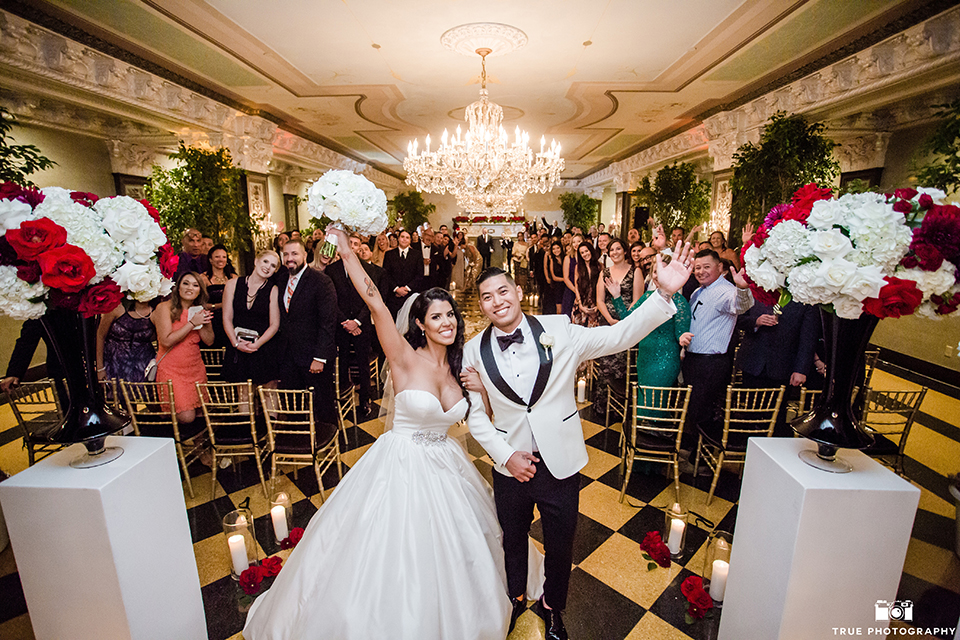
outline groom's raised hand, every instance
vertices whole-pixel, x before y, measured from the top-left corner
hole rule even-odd
[[[682,288],[689,278],[693,268],[693,254],[690,242],[684,243],[682,241],[677,243],[673,253],[673,258],[668,265],[664,265],[661,255],[657,254],[657,278],[659,285],[659,290],[669,298]]]
[[[525,482],[532,479],[536,471],[534,464],[540,460],[530,453],[521,451],[515,451],[507,461],[505,466],[514,478],[521,482]]]

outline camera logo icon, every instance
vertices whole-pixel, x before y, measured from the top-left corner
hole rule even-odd
[[[912,621],[914,604],[909,600],[889,602],[882,600],[878,600],[875,605],[875,620],[880,621],[888,620],[907,621]]]

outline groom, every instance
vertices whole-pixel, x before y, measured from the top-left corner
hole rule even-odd
[[[641,307],[615,326],[588,328],[572,324],[565,315],[529,316],[521,312],[522,289],[499,268],[488,268],[477,280],[481,309],[492,325],[464,346],[463,366],[476,368],[487,391],[495,422],[487,417],[480,395],[472,393],[469,429],[497,466],[493,485],[499,522],[502,528],[508,589],[513,603],[510,631],[526,606],[528,536],[535,505],[541,514],[545,555],[544,595],[532,608],[546,622],[547,640],[564,640],[568,637],[559,613],[565,608],[572,560],[573,542],[578,515],[579,481],[576,473],[587,464],[588,458],[574,394],[576,369],[581,362],[628,349],[677,312],[671,296],[683,286],[691,272],[690,246],[677,244],[674,254],[680,257],[666,266],[659,262],[659,289]]]

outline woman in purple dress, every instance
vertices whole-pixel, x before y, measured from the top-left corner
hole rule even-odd
[[[102,316],[98,328],[96,346],[96,354],[99,379],[104,380],[118,379],[133,382],[143,382],[146,365],[155,357],[156,353],[152,343],[157,339],[155,327],[151,320],[153,309],[150,303],[137,301],[129,311],[123,305],[119,305],[112,311]]]

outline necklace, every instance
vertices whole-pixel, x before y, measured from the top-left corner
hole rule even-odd
[[[251,295],[250,291],[250,287],[251,281],[249,276],[247,280],[248,289],[246,294],[247,302],[247,308],[251,309],[256,300],[259,293],[262,289],[267,283],[266,279],[255,289]]]
[[[145,314],[147,315],[144,315],[140,314],[135,308],[130,310],[130,314],[138,319],[142,319],[150,317],[152,313],[152,309]]]

